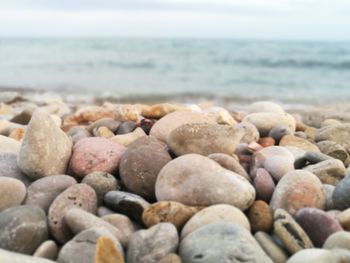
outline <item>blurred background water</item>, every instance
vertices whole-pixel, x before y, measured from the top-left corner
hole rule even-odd
[[[73,39],[53,38],[41,39],[1,38],[0,43],[0,89],[17,88],[51,91],[68,93],[73,92],[117,97],[138,96],[203,96],[209,98],[222,97],[228,100],[250,101],[260,99],[275,99],[286,102],[306,103],[345,102],[350,99],[350,43],[269,41],[165,39],[127,39],[117,38]]]

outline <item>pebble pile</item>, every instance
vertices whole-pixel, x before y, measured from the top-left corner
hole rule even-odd
[[[288,113],[278,104],[271,102],[257,102],[239,110],[229,111],[221,107],[202,105],[187,105],[165,103],[152,105],[106,103],[101,106],[74,105],[60,100],[28,100],[20,96],[0,95],[0,263],[123,263],[205,263],[250,262],[269,263],[350,262],[350,145],[350,124],[338,118],[317,117],[317,122],[297,113]]]

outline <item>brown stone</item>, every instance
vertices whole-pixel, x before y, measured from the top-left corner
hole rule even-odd
[[[116,247],[113,240],[110,238],[106,236],[101,236],[97,241],[96,247],[95,258],[94,263],[123,263],[125,262],[123,257],[119,250]]]
[[[266,202],[259,200],[253,203],[253,204],[249,209],[247,214],[253,233],[260,231],[262,231],[268,233],[270,232],[273,226],[273,212],[272,210]]]

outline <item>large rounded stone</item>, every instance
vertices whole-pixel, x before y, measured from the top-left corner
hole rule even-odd
[[[17,154],[15,153],[0,153],[0,177],[8,177],[20,180],[21,181],[27,186],[31,184],[32,179],[25,175],[19,168],[17,164]]]
[[[339,263],[350,262],[350,252],[346,250],[340,249],[329,250],[323,249],[318,249],[314,248],[312,249],[308,249],[302,250],[297,253],[290,258],[288,259],[287,263],[328,263],[330,262],[335,263]]]
[[[333,193],[332,200],[333,198],[333,203],[335,208],[340,210],[344,210],[348,208],[350,208],[350,175],[348,175],[336,185],[334,190]]]
[[[238,129],[240,129],[244,131],[244,134],[240,141],[243,143],[247,143],[256,142],[258,141],[260,137],[259,132],[255,126],[252,123],[248,122],[241,122],[234,126]]]
[[[8,208],[19,205],[22,203],[26,195],[26,188],[24,184],[20,181],[16,179],[7,177],[0,177],[0,212]]]
[[[249,207],[255,199],[255,191],[253,186],[245,179],[241,176],[223,168],[216,162],[206,157],[195,154],[188,154],[171,161],[163,167],[158,176],[156,184],[156,196],[158,201],[177,201],[187,205],[197,206],[218,204],[221,203],[230,204],[238,208],[243,210]]]
[[[259,131],[261,137],[263,137],[267,136],[271,129],[278,125],[285,125],[292,132],[294,132],[296,128],[296,124],[295,119],[291,115],[286,113],[266,112],[261,112],[257,113],[252,113],[246,116],[243,120],[244,121],[249,122],[255,125]]]
[[[350,250],[350,232],[346,231],[338,231],[340,232],[336,232],[329,236],[323,245],[323,248],[328,249],[333,249],[338,248]]]
[[[140,138],[130,145],[120,160],[119,173],[124,184],[128,190],[147,199],[155,199],[155,183],[159,172],[165,164],[171,160],[171,157],[167,151],[167,146],[153,137],[147,137],[145,136]]]
[[[274,102],[270,101],[257,101],[259,102],[255,102],[250,105],[249,104],[248,111],[250,113],[268,112],[283,113],[284,113],[284,111],[282,107],[278,104]]]
[[[144,210],[142,217],[143,222],[148,228],[156,224],[163,222],[168,222],[174,224],[178,230],[181,230],[185,223],[196,213],[202,209],[202,207],[187,206],[181,203],[172,201],[160,201],[162,202],[157,202],[151,205]]]
[[[91,213],[96,213],[97,207],[97,199],[95,191],[89,186],[85,184],[76,184],[71,186],[63,192],[57,196],[50,206],[48,213],[48,222],[51,233],[56,240],[61,243],[64,243],[70,239],[73,235],[63,219],[67,211],[73,208],[79,208],[87,211]]]
[[[0,213],[0,247],[8,250],[25,254],[32,254],[36,250],[38,246],[48,238],[48,230],[45,213],[42,209],[36,206],[16,206],[8,209]]]
[[[22,254],[8,251],[3,249],[0,249],[0,262],[7,263],[55,263],[56,261],[35,257]]]
[[[27,192],[27,196],[25,200],[25,204],[30,205],[36,205],[40,207],[47,213],[50,205],[53,201],[58,195],[69,187],[77,183],[73,177],[65,175],[52,175],[54,176],[45,177],[35,181],[28,187]]]
[[[60,263],[73,263],[77,262],[92,263],[96,263],[95,258],[96,256],[98,240],[102,237],[106,237],[111,238],[117,250],[123,255],[123,250],[119,242],[109,231],[104,228],[91,228],[82,232],[77,235],[70,241],[65,244],[60,251],[57,262]],[[118,262],[117,260],[113,262]]]
[[[310,238],[313,243],[316,247],[321,247],[327,238],[332,234],[339,231],[343,230],[341,226],[337,220],[333,218],[325,212],[319,209],[313,208],[304,208],[296,212],[295,219],[299,224],[305,231]]]
[[[172,224],[168,223],[160,223],[146,230],[141,230],[134,233],[131,238],[128,245],[127,258],[127,263],[137,263],[141,262],[146,263],[151,263],[156,262],[168,254],[176,251],[177,249],[179,240],[176,228]]]
[[[72,141],[67,136],[55,123],[47,112],[39,109],[34,112],[26,130],[25,136],[22,142],[21,148],[18,157],[18,165],[22,171],[30,177],[36,179],[51,175],[60,174],[65,174],[69,160],[71,156],[72,146]]]
[[[232,155],[234,152],[244,134],[242,130],[231,126],[206,123],[192,123],[183,125],[177,128],[170,133],[167,139],[167,143],[172,151],[178,156],[191,153],[195,153],[207,156],[208,155],[214,153],[224,153]]]
[[[119,144],[104,138],[94,137],[82,139],[75,144],[73,149],[73,153],[70,162],[70,167],[73,173],[79,177],[83,177],[88,174],[95,171],[105,172],[109,173],[113,173],[116,171],[119,161],[125,150],[125,147]]]
[[[193,232],[197,229],[206,225],[214,223],[229,223],[238,224],[250,231],[250,224],[247,218],[243,212],[237,208],[233,206],[224,204],[215,205],[205,208],[198,212],[187,222],[182,230],[181,235],[181,239],[185,238],[188,235]]]
[[[106,193],[110,191],[116,190],[120,188],[116,179],[114,176],[108,173],[104,172],[92,172],[87,175],[83,178],[82,183],[88,184],[90,186],[95,190],[97,197],[98,203],[100,206],[103,202],[103,199]]]
[[[168,114],[155,123],[151,128],[150,135],[155,137],[161,141],[166,142],[167,138],[171,131],[185,124],[192,123],[214,123],[209,117],[197,112],[188,112],[179,111],[173,112]]]
[[[239,225],[230,223],[213,223],[200,228],[190,234],[181,242],[179,252],[183,263],[210,263],[215,262],[219,263],[232,262],[259,262],[263,263],[272,262],[270,258],[265,253],[247,229]]]
[[[306,207],[313,207],[323,209],[325,201],[322,185],[319,179],[313,174],[307,171],[300,170],[296,170],[288,173],[279,181],[273,194],[270,203],[271,208],[275,210],[279,208],[283,208],[293,215],[300,209]]]

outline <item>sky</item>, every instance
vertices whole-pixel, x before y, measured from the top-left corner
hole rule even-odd
[[[223,38],[256,39],[295,40],[350,41],[350,0],[0,0],[0,37],[122,37],[177,38]]]

